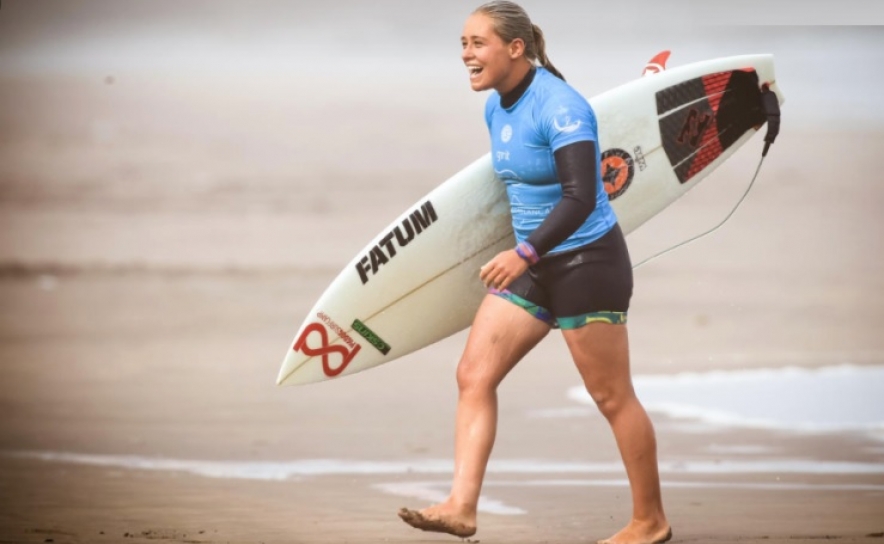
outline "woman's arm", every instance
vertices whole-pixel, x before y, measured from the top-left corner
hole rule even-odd
[[[555,151],[554,156],[557,174],[562,186],[563,195],[562,199],[531,235],[527,239],[538,258],[562,243],[581,226],[595,209],[597,194],[597,180],[596,145],[595,141],[583,140],[566,145]]]

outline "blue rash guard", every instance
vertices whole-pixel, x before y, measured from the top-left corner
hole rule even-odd
[[[525,242],[563,198],[563,186],[558,178],[554,155],[557,150],[578,142],[594,142],[596,167],[595,208],[585,221],[568,237],[548,252],[556,253],[584,246],[602,237],[616,224],[617,220],[604,188],[599,169],[600,154],[597,143],[597,124],[594,112],[588,102],[569,85],[542,67],[537,67],[533,78],[522,96],[510,107],[502,107],[500,94],[493,90],[486,103],[485,116],[492,142],[491,151],[495,173],[505,183],[512,214],[512,221],[517,243]]]

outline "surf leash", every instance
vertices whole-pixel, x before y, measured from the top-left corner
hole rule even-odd
[[[751,181],[743,194],[732,209],[723,220],[709,230],[670,247],[647,258],[632,267],[634,270],[647,263],[661,256],[706,236],[714,232],[724,225],[734,214],[746,198],[754,185],[770,147],[774,142],[780,130],[780,111],[778,98],[775,93],[771,91],[768,84],[763,84],[761,91],[761,97],[762,107],[767,118],[768,127],[764,140],[762,155]]]

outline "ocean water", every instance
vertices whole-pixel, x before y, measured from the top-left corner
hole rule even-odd
[[[306,459],[267,461],[177,459],[145,456],[49,451],[5,451],[0,455],[44,461],[50,463],[73,464],[113,469],[178,472],[213,478],[277,481],[296,480],[307,477],[348,475],[352,476],[429,475],[450,475],[453,471],[453,459],[439,459],[372,460],[364,459]],[[667,475],[804,474],[853,475],[884,475],[884,464],[867,462],[827,461],[781,458],[731,460],[727,459],[660,461],[660,474]],[[621,462],[566,462],[538,459],[491,459],[487,471],[489,475],[537,475],[622,474],[623,467]]]
[[[65,452],[37,452],[19,451],[0,454],[52,463],[99,467],[113,472],[123,470],[177,472],[212,478],[258,480],[296,483],[302,479],[344,475],[372,477],[363,484],[382,493],[433,503],[445,500],[448,494],[453,466],[452,460],[422,459],[391,461],[376,461],[352,459],[309,459],[286,461],[229,461],[189,460],[136,456],[122,456]],[[700,488],[762,490],[774,492],[788,492],[812,490],[883,493],[884,485],[873,483],[857,483],[856,476],[884,476],[884,463],[874,463],[788,459],[716,460],[680,460],[676,462],[661,461],[659,466],[664,488]],[[529,512],[520,506],[506,503],[489,495],[504,487],[536,488],[541,487],[628,487],[621,462],[579,463],[531,459],[502,460],[492,459],[489,464],[483,493],[479,501],[479,511],[501,515],[522,515]],[[808,475],[826,475],[836,482],[822,483],[799,481]],[[735,474],[753,476],[737,482],[718,479]],[[616,475],[616,478],[587,478],[583,475]],[[446,476],[432,481],[413,478],[429,476]],[[393,481],[377,481],[388,477],[393,477]],[[781,476],[794,476],[781,481]]]
[[[269,1],[251,3],[231,2],[76,1],[63,4],[6,0],[0,10],[0,75],[5,76],[69,75],[99,78],[124,78],[131,74],[152,75],[166,80],[204,78],[208,91],[213,78],[248,79],[258,86],[278,86],[295,82],[306,87],[321,87],[346,101],[359,101],[369,88],[390,96],[436,91],[457,101],[469,94],[466,72],[459,58],[459,39],[463,21],[478,2],[457,1],[431,4],[394,0],[367,3],[352,1],[336,2],[334,9],[312,3]],[[723,56],[768,52],[775,55],[779,85],[785,94],[784,129],[806,126],[880,128],[884,125],[884,110],[878,97],[884,82],[884,30],[877,26],[821,26],[832,22],[868,24],[884,20],[883,9],[867,1],[853,11],[824,2],[806,3],[799,14],[773,1],[756,10],[718,3],[699,8],[693,3],[624,2],[601,18],[594,2],[523,2],[533,20],[545,30],[550,58],[579,90],[589,97],[636,78],[649,58],[662,49],[672,50],[671,66]]]
[[[880,394],[884,387],[884,366],[838,365],[813,369],[796,367],[732,371],[635,376],[634,381],[636,392],[646,409],[676,419],[701,423],[699,430],[710,427],[755,428],[809,433],[859,432],[884,441],[884,403]],[[593,403],[583,386],[576,386],[568,391],[567,397],[585,406]]]

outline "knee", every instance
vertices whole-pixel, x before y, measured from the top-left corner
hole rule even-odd
[[[587,387],[589,393],[602,415],[610,420],[614,418],[623,411],[624,407],[628,406],[635,398],[633,390],[619,390],[615,388],[607,387],[597,387]]]
[[[478,362],[469,358],[465,358],[460,361],[458,366],[456,375],[458,388],[461,395],[478,395],[493,394],[496,390],[497,385],[490,380],[486,372],[483,372],[481,366]]]

